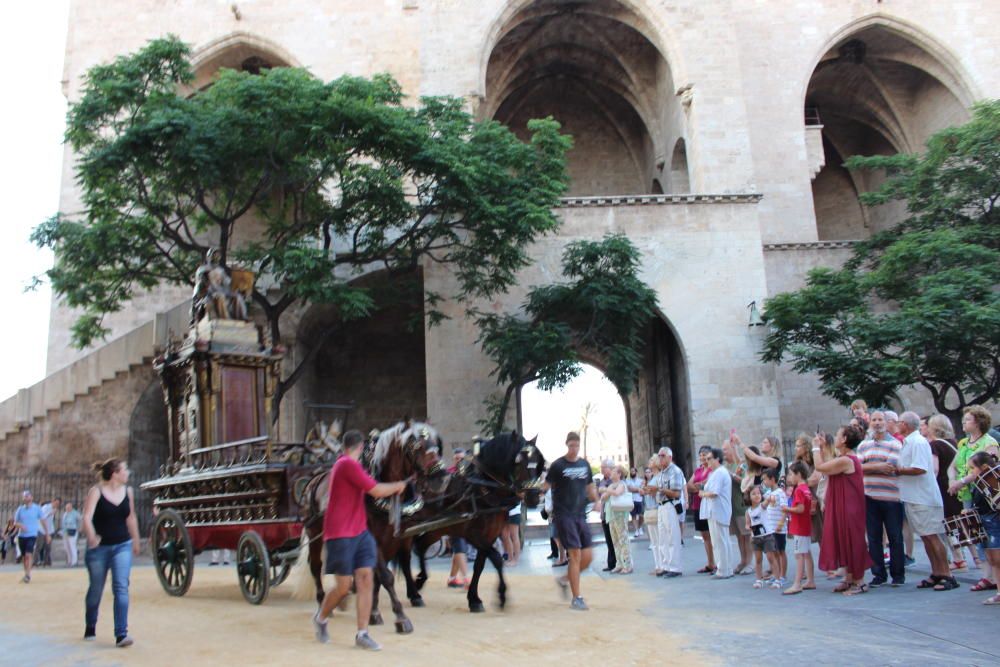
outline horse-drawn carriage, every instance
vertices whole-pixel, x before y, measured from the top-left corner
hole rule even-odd
[[[271,412],[283,350],[270,344],[253,322],[211,315],[219,309],[192,306],[193,325],[184,340],[173,342],[153,364],[160,376],[168,415],[170,454],[160,478],[141,485],[142,491],[153,495],[154,523],[151,538],[151,548],[160,582],[168,595],[183,596],[191,585],[196,554],[208,549],[234,550],[240,587],[246,600],[257,605],[265,600],[270,589],[285,580],[298,552],[310,481],[328,470],[337,453],[339,429],[316,428],[303,443],[279,443],[271,425]],[[351,406],[323,406],[346,410]]]

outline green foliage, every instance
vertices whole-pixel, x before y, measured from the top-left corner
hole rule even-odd
[[[189,284],[208,247],[218,247],[222,263],[250,266],[279,289],[252,294],[276,342],[281,340],[281,315],[294,305],[326,304],[344,321],[364,317],[413,288],[403,277],[427,262],[444,263],[458,280],[454,294],[424,293],[426,323],[432,326],[444,319],[443,301],[491,298],[506,291],[528,261],[527,246],[559,225],[552,211],[566,187],[565,154],[572,142],[552,119],[530,121],[531,142],[523,143],[498,122],[476,122],[457,99],[440,97],[405,106],[401,88],[388,74],[367,78],[345,76],[326,83],[297,68],[266,69],[259,74],[222,70],[210,87],[193,92],[189,48],[175,37],[151,41],[144,49],[88,71],[80,99],[69,107],[66,139],[75,152],[83,205],[80,214],[55,216],[34,230],[33,242],[56,250],[56,266],[46,274],[57,296],[81,313],[72,330],[74,343],[84,347],[107,334],[102,317],[123,308],[136,292],[164,283]],[[383,267],[392,277],[378,295],[350,280],[371,267]],[[278,388],[278,400],[300,376],[329,330]]]
[[[1000,394],[1000,223],[995,206],[1000,193],[1000,101],[978,103],[968,124],[933,135],[924,154],[850,158],[846,164],[853,169],[886,169],[890,177],[881,189],[861,196],[865,204],[876,205],[903,198],[908,204],[908,216],[900,225],[859,244],[843,270],[816,269],[810,273],[804,289],[774,297],[767,302],[766,318],[771,328],[761,359],[769,362],[789,360],[798,373],[818,372],[824,393],[845,404],[859,396],[873,404],[883,403],[906,385],[921,385],[929,391],[938,410],[954,418],[965,405],[996,400]]]
[[[491,298],[507,290],[528,261],[526,246],[559,225],[552,210],[566,187],[565,154],[571,143],[553,119],[530,121],[530,143],[522,142],[498,122],[475,122],[458,99],[438,97],[405,106],[401,88],[388,74],[367,78],[345,76],[327,83],[296,67],[265,70],[259,74],[222,70],[210,87],[193,92],[189,48],[175,37],[152,41],[144,49],[88,71],[80,98],[69,109],[66,139],[75,151],[83,204],[80,214],[57,216],[35,229],[33,241],[57,251],[57,265],[47,274],[57,295],[83,314],[74,329],[74,342],[83,347],[103,335],[102,316],[122,308],[135,292],[161,283],[188,284],[208,247],[219,247],[223,264],[244,263],[281,289],[252,295],[277,339],[281,315],[295,303],[328,303],[345,319],[365,316],[376,306],[367,291],[350,285],[350,278],[373,265],[401,275],[429,262],[445,263],[458,279],[455,293],[426,295],[427,319],[431,325],[445,317],[439,307],[445,299]]]
[[[581,372],[581,360],[592,359],[602,364],[604,372],[622,394],[630,392],[642,364],[643,333],[656,312],[656,294],[638,276],[641,257],[637,248],[623,235],[608,235],[599,241],[582,240],[570,243],[562,255],[562,272],[572,282],[539,286],[530,290],[523,306],[523,316],[476,313],[481,333],[480,342],[484,351],[495,363],[494,375],[500,385],[509,387],[504,400],[492,399],[486,404],[487,422],[496,430],[500,430],[513,388],[536,380],[543,391],[563,387]]]

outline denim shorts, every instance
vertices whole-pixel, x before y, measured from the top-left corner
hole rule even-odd
[[[984,548],[991,550],[1000,550],[1000,513],[994,513],[981,516],[982,525],[987,535],[987,540]]]
[[[33,554],[36,542],[36,535],[31,537],[18,537],[18,546],[22,554]]]
[[[332,574],[340,576],[352,576],[356,570],[363,568],[374,568],[376,561],[376,544],[374,538],[369,531],[365,530],[357,536],[351,537],[326,540],[326,574]]]

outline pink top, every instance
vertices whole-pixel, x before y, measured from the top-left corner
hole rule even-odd
[[[329,480],[329,498],[324,520],[324,540],[354,537],[367,530],[367,522],[364,496],[377,482],[363,469],[359,462],[345,455],[340,457],[332,467]]]
[[[692,483],[697,483],[704,484],[711,472],[710,468],[703,466],[696,469],[691,479]],[[699,510],[702,498],[697,494],[691,494],[689,510]]]

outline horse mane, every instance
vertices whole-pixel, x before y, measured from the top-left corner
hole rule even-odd
[[[488,471],[501,476],[505,476],[513,471],[515,458],[522,446],[522,439],[515,436],[514,431],[500,434],[481,444],[476,458],[481,466]]]
[[[380,473],[383,462],[394,440],[401,437],[401,435],[407,428],[407,422],[400,422],[395,425],[381,432],[376,442],[372,455],[370,465],[370,471],[373,477],[377,479]]]

